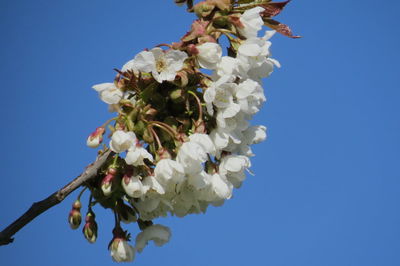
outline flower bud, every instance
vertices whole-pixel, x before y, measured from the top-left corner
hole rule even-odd
[[[97,224],[95,220],[95,215],[90,209],[86,216],[85,220],[86,222],[83,228],[83,233],[86,239],[87,239],[89,243],[93,243],[96,241],[97,237],[98,228]]]
[[[182,89],[176,89],[172,91],[171,91],[170,95],[169,95],[171,99],[174,103],[181,103],[186,99],[185,95],[185,91]]]
[[[175,84],[176,84],[181,87],[185,87],[187,86],[189,82],[188,73],[185,71],[181,71],[179,72],[178,72],[176,76],[178,78],[175,80]]]
[[[103,127],[98,127],[94,132],[90,134],[87,140],[87,146],[91,147],[92,148],[96,148],[101,144],[103,139],[103,135],[105,131],[105,128]]]
[[[79,210],[74,210],[74,209],[70,211],[68,220],[70,225],[71,229],[76,229],[80,226],[81,222],[81,214]]]
[[[113,230],[113,234],[114,236],[109,245],[109,249],[113,260],[116,262],[130,262],[134,260],[136,251],[135,248],[128,244],[129,237],[126,232],[122,231],[123,230],[119,227],[118,227]]]
[[[77,200],[73,203],[72,208],[72,209],[69,214],[68,221],[71,228],[75,230],[76,229],[80,226],[81,222],[82,219],[80,210],[81,208],[81,204],[79,200]]]
[[[115,187],[113,183],[114,183],[115,179],[115,175],[108,173],[103,179],[101,183],[101,188],[103,192],[104,196],[108,197],[109,196],[110,196],[113,191]]]

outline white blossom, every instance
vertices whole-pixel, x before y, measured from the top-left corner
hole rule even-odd
[[[212,84],[205,92],[203,97],[206,103],[208,112],[212,115],[213,111],[212,104],[215,105],[225,118],[232,117],[237,114],[240,110],[240,106],[234,102],[234,95],[237,89],[237,84],[233,83],[223,83],[219,81]]]
[[[250,168],[250,161],[248,157],[240,155],[229,155],[222,158],[219,169],[220,169],[220,173],[224,174],[232,184],[236,187],[240,187],[245,178],[245,174],[244,172],[249,166]]]
[[[136,142],[136,135],[132,132],[131,131],[127,132],[120,130],[116,130],[113,134],[109,145],[111,150],[116,153],[120,153],[125,151],[131,148]]]
[[[246,130],[243,132],[247,144],[257,144],[265,140],[267,136],[266,133],[266,127],[261,125],[257,125],[259,126],[254,126],[250,127]]]
[[[144,193],[147,194],[153,193],[154,194],[165,194],[165,190],[163,187],[157,180],[154,176],[147,176],[142,182],[144,190]]]
[[[190,141],[196,143],[202,147],[205,152],[210,154],[211,155],[215,155],[216,151],[215,145],[213,143],[209,135],[205,134],[196,133],[191,135],[190,134],[189,139]]]
[[[210,182],[211,176],[207,173],[205,171],[201,171],[201,172],[190,175],[188,175],[188,184],[197,190],[203,189],[204,188],[210,184]]]
[[[142,183],[140,179],[140,176],[130,176],[132,177],[124,176],[126,177],[122,178],[121,183],[124,190],[127,195],[134,198],[138,198],[142,196],[143,195],[145,191]]]
[[[116,104],[121,100],[123,96],[123,92],[118,88],[116,87],[114,83],[101,83],[103,84],[98,84],[93,86],[92,88],[96,90],[99,94],[101,100],[108,104]]]
[[[152,73],[153,77],[160,83],[164,81],[173,81],[178,71],[182,69],[184,61],[187,59],[188,55],[184,52],[176,50],[170,49],[172,50],[165,51],[158,47],[156,47],[148,51],[144,51],[135,56],[134,60],[130,66],[130,67],[138,70],[144,72]]]
[[[162,183],[167,184],[171,182],[175,183],[179,183],[183,181],[185,177],[184,174],[184,170],[182,165],[174,160],[168,159],[161,159],[157,164],[154,170],[155,178]]]
[[[125,160],[127,164],[135,166],[144,165],[144,159],[148,159],[151,163],[154,160],[152,154],[149,153],[146,149],[139,145],[134,145],[130,147],[126,155],[126,156]]]
[[[217,77],[215,79],[217,80],[222,77],[226,77],[230,81],[228,82],[233,82],[236,78],[237,77],[241,75],[239,68],[240,61],[238,59],[228,56],[223,56],[216,66],[216,70],[214,74],[215,75],[216,73]]]
[[[241,15],[240,20],[243,26],[243,28],[238,28],[240,34],[247,38],[256,37],[258,32],[263,27],[264,23],[260,14],[265,9],[261,7],[254,7],[254,8],[247,10]]]
[[[247,79],[241,83],[237,86],[237,90],[235,96],[240,106],[241,110],[247,114],[254,114],[258,112],[263,102],[267,101],[266,100],[263,89],[259,83],[251,79]]]
[[[196,47],[198,51],[197,59],[201,67],[207,69],[215,69],[217,65],[221,59],[222,53],[222,49],[220,45],[216,43],[208,42],[196,46]]]
[[[156,246],[161,246],[168,242],[169,242],[171,235],[170,229],[167,227],[159,224],[155,224],[150,226],[146,228],[140,233],[137,235],[136,240],[136,244],[135,246],[138,252],[141,253],[146,245],[147,245],[149,241],[153,241],[154,242]]]
[[[231,183],[222,175],[218,173],[216,173],[211,176],[210,184],[211,184],[210,190],[211,189],[210,199],[212,199],[212,201],[217,201],[231,198],[232,194],[233,187]]]
[[[189,141],[182,144],[177,154],[177,160],[183,167],[184,171],[188,174],[192,174],[200,172],[203,168],[202,163],[204,163],[207,159],[207,155],[204,149],[200,145],[195,142],[193,142]]]

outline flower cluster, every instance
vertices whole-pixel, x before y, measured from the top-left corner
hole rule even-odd
[[[104,83],[93,86],[100,98],[116,116],[99,127],[88,137],[87,145],[94,148],[100,146],[107,128],[110,133],[108,148],[105,144],[103,149],[110,149],[114,154],[101,170],[97,178],[86,185],[91,191],[88,214],[83,232],[90,243],[97,239],[97,225],[92,207],[97,203],[112,210],[115,216],[114,236],[109,246],[113,260],[118,262],[133,261],[136,251],[140,253],[151,239],[158,247],[169,241],[171,234],[169,229],[159,224],[153,225],[152,220],[169,214],[181,217],[194,213],[205,213],[208,205],[219,206],[232,197],[234,188],[239,188],[246,177],[246,172],[251,166],[250,157],[254,156],[250,146],[266,139],[266,127],[261,125],[251,125],[252,116],[258,112],[266,99],[262,85],[262,79],[270,75],[278,62],[270,57],[270,39],[275,31],[258,34],[269,17],[265,15],[268,1],[249,1],[207,0],[193,6],[193,1],[174,1],[179,4],[187,3],[199,18],[193,22],[189,32],[177,43],[161,45],[139,53],[119,69],[113,83]],[[137,223],[141,232],[136,236],[135,247],[128,244],[130,235],[121,229],[120,223]],[[72,228],[78,228],[80,220],[80,203],[73,206],[69,219]],[[223,35],[229,40],[226,55],[219,41]]]

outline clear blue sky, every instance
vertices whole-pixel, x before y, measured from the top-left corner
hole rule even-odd
[[[295,33],[305,37],[297,41],[275,35],[273,39],[273,53],[283,66],[265,81],[267,102],[256,121],[268,126],[269,139],[255,148],[257,156],[253,160],[254,177],[249,177],[242,188],[222,208],[210,208],[206,215],[163,219],[158,221],[171,227],[173,235],[170,243],[161,248],[150,246],[136,258],[135,265],[208,266],[239,266],[248,265],[295,266],[400,266],[400,132],[399,1],[328,1],[294,0],[278,18],[292,26]],[[2,191],[0,195],[0,228],[6,226],[28,208],[31,202],[42,199],[80,173],[95,157],[95,151],[85,147],[86,136],[111,115],[91,88],[93,84],[111,81],[114,76],[113,67],[119,67],[144,48],[175,41],[186,32],[193,17],[174,5],[171,0],[122,0],[116,1],[94,0],[78,1],[0,0],[0,65],[2,125],[0,143],[1,147]],[[113,265],[107,247],[111,234],[113,218],[111,214],[98,208],[99,238],[97,244],[89,245],[79,231],[71,231],[66,220],[75,193],[63,203],[44,214],[18,233],[13,244],[0,249],[0,264],[6,266]],[[136,226],[130,226],[131,231],[136,232]]]

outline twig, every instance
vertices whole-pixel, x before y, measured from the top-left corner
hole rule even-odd
[[[67,196],[79,187],[89,180],[97,176],[98,171],[113,153],[109,150],[98,157],[94,163],[89,165],[84,172],[62,188],[51,195],[45,199],[41,201],[33,203],[31,207],[21,216],[11,224],[2,231],[0,233],[0,245],[5,245],[9,244],[13,242],[12,236],[29,223],[38,216],[52,207],[58,204],[64,200]]]

